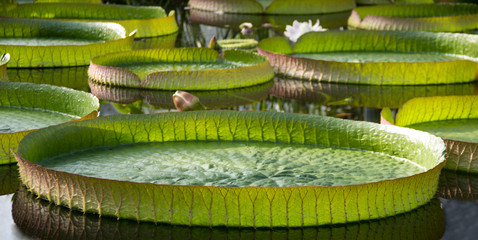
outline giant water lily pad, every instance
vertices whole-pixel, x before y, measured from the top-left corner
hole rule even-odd
[[[146,102],[154,106],[166,109],[176,109],[172,97],[175,91],[167,91],[149,90],[117,87],[100,84],[90,81],[89,86],[91,90],[91,93],[100,99],[115,103],[128,104],[142,99]],[[209,109],[229,108],[244,105],[256,103],[266,98],[273,84],[273,80],[266,83],[249,87],[233,89],[210,91],[192,91],[190,93],[198,97],[203,105]]]
[[[157,49],[139,50],[109,54],[92,59],[88,73],[90,78],[96,82],[110,85],[151,89],[174,90],[212,90],[227,89],[251,86],[271,80],[274,74],[266,58],[260,55],[248,52],[238,51],[225,51],[223,58],[216,50],[205,48],[186,48],[182,49]]]
[[[311,0],[296,1],[290,0],[189,0],[189,6],[193,9],[216,12],[229,13],[262,14],[262,13],[269,14],[314,14],[340,12],[351,10],[355,5],[355,1],[351,0],[323,0],[319,1]]]
[[[61,87],[57,87],[44,84],[18,83],[0,82],[0,164],[6,164],[15,162],[15,160],[10,152],[10,149],[16,150],[17,146],[20,141],[26,134],[39,128],[74,120],[85,119],[96,117],[99,106],[98,99],[90,94]]]
[[[472,96],[452,96],[421,98],[416,98],[409,101],[404,104],[396,115],[395,124],[399,126],[403,126],[429,132],[443,138],[447,147],[447,163],[445,168],[453,170],[478,173],[478,136],[478,95]],[[387,109],[382,114],[389,123],[393,123],[395,121],[386,115],[391,110]]]
[[[17,227],[24,233],[30,236],[41,239],[95,239],[107,237],[126,239],[178,239],[185,240],[208,239],[267,240],[271,239],[278,240],[334,239],[340,239],[344,236],[353,239],[393,239],[397,237],[423,240],[428,239],[440,239],[443,235],[445,228],[444,214],[440,206],[440,201],[435,198],[429,203],[411,212],[375,221],[364,221],[357,223],[325,227],[257,229],[243,228],[224,228],[192,227],[129,221],[97,216],[92,214],[84,214],[61,206],[57,206],[34,195],[22,188],[13,196],[12,215]]]
[[[51,19],[70,20],[96,22],[114,22],[120,24],[125,28],[127,33],[137,30],[137,37],[151,37],[171,34],[178,31],[178,27],[175,19],[175,15],[174,11],[167,15],[162,7],[156,7],[148,6],[148,7],[102,4],[68,3],[44,3],[42,4],[20,4],[13,8],[4,9],[0,12],[0,16],[27,18],[36,18]]]
[[[127,37],[124,29],[121,25],[113,23],[90,23],[82,22],[27,19],[0,18],[0,52],[9,52],[11,57],[8,67],[25,68],[75,66],[87,65],[92,57],[112,52],[130,50],[132,44],[134,33]]]
[[[478,47],[478,36],[465,34],[418,32],[380,31],[328,31],[324,32],[312,32],[302,35],[292,48],[285,38],[271,38],[262,40],[259,44],[258,52],[267,56],[276,73],[296,78],[314,81],[338,83],[382,85],[417,85],[458,83],[475,81],[477,75]]]
[[[441,139],[430,134],[405,128],[317,116],[279,113],[220,111],[200,111],[196,112],[176,112],[151,115],[118,115],[64,124],[33,132],[24,138],[17,152],[21,178],[26,186],[41,197],[70,208],[119,218],[194,226],[287,227],[313,226],[380,218],[406,212],[426,203],[435,195],[440,171],[444,163],[444,145]],[[87,155],[94,157],[87,163],[79,159]],[[108,158],[101,157],[108,152]],[[86,169],[90,163],[93,169]]]
[[[461,32],[478,28],[478,5],[474,4],[405,4],[401,5],[392,5],[372,6],[360,7],[353,10],[351,15],[348,20],[348,26],[352,29],[385,30],[414,31],[447,32]]]
[[[398,108],[410,99],[420,97],[458,95],[469,95],[478,94],[478,83],[450,84],[437,85],[397,86],[389,86],[367,85],[314,82],[279,77],[275,77],[273,86],[270,92],[271,95],[284,99],[289,99],[296,100],[300,102],[317,103],[327,105],[349,105],[357,107],[386,108]]]

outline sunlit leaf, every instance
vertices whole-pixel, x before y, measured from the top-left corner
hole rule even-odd
[[[88,74],[92,80],[103,84],[150,89],[173,90],[214,90],[244,87],[264,83],[272,79],[273,72],[266,58],[254,53],[232,50],[224,52],[224,58],[217,51],[207,48],[186,48],[184,49],[153,49],[114,53],[94,58],[91,62]]]
[[[130,50],[133,39],[133,34],[127,37],[124,29],[121,25],[113,23],[93,23],[66,21],[40,20],[32,19],[0,18],[0,52],[8,52],[10,56],[9,68],[14,67],[18,68],[45,67],[76,66],[87,65],[94,56],[100,55],[112,52]]]
[[[17,227],[24,233],[35,238],[46,239],[56,238],[61,239],[96,239],[100,238],[141,239],[173,239],[190,240],[203,239],[270,240],[343,239],[345,235],[347,239],[365,239],[382,240],[394,239],[398,236],[403,239],[415,239],[419,240],[440,239],[443,235],[445,228],[445,218],[438,199],[434,199],[429,203],[411,212],[375,221],[364,221],[356,223],[326,227],[257,229],[243,228],[224,228],[192,227],[118,220],[113,218],[101,217],[90,214],[84,214],[61,206],[57,206],[51,203],[41,199],[21,188],[13,197],[12,214]]]
[[[417,98],[411,100],[405,103],[398,112],[396,118],[396,125],[403,126],[429,132],[443,138],[447,147],[447,163],[445,168],[453,170],[478,173],[478,95],[472,96],[447,96],[439,97]]]
[[[359,7],[354,9],[348,21],[349,28],[354,29],[381,30],[418,31],[443,32],[464,32],[464,31],[478,28],[478,5],[474,4],[405,4],[401,5],[391,5],[371,6]]]
[[[284,38],[271,38],[262,40],[259,44],[258,51],[267,57],[276,73],[286,76],[313,81],[336,83],[382,85],[421,85],[459,83],[475,81],[477,75],[478,45],[478,36],[466,34],[384,31],[327,31],[323,32],[310,32],[303,35],[299,38],[293,49]]]
[[[173,10],[168,16],[161,7],[145,6],[133,6],[106,4],[67,3],[44,3],[42,4],[19,4],[14,8],[4,9],[0,12],[0,16],[27,18],[37,18],[81,21],[94,22],[114,22],[120,24],[125,28],[127,33],[137,31],[136,37],[151,37],[171,34],[177,32],[178,28]]]
[[[153,115],[118,115],[64,124],[33,132],[25,137],[18,149],[18,158],[22,182],[36,194],[57,204],[84,211],[117,218],[196,226],[289,227],[312,226],[381,218],[409,211],[428,202],[434,195],[437,187],[439,174],[444,162],[443,154],[445,147],[441,139],[429,134],[405,128],[308,115],[257,112],[209,111],[164,113]],[[348,149],[358,149],[408,160],[423,168],[420,173],[398,178],[360,184],[340,186],[265,187],[254,186],[234,187],[156,184],[147,182],[122,181],[73,174],[40,166],[45,159],[90,148],[107,146],[113,150],[120,150],[119,145],[139,143],[131,146],[148,146],[147,141],[159,147],[178,144],[187,148],[196,146],[233,145],[244,147],[260,144],[271,146],[275,143],[292,148],[324,148],[336,146]],[[129,169],[138,174],[144,166],[130,165]],[[218,146],[219,151],[227,156],[227,151]],[[348,169],[360,167],[352,164]],[[201,165],[207,169],[211,164]],[[181,164],[185,167],[194,166]]]
[[[0,164],[14,163],[15,160],[10,152],[10,149],[16,150],[18,144],[23,137],[28,133],[37,129],[28,126],[24,126],[27,122],[26,116],[22,117],[15,115],[11,115],[13,111],[31,111],[31,118],[38,114],[44,114],[41,112],[48,112],[51,116],[62,115],[68,115],[68,119],[86,119],[96,117],[99,106],[98,99],[90,94],[61,87],[57,87],[44,84],[18,83],[0,82],[0,110],[2,110],[2,114],[0,114]],[[14,129],[24,129],[20,131],[10,131],[11,127]],[[50,121],[46,119],[43,124],[47,125]],[[37,118],[37,124],[42,124]],[[34,118],[29,121],[35,121]]]

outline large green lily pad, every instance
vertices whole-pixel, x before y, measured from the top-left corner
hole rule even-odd
[[[127,37],[124,29],[121,25],[113,23],[92,23],[68,21],[61,21],[30,19],[0,18],[0,52],[9,52],[11,57],[8,67],[21,68],[53,67],[74,66],[88,65],[90,60],[95,56],[112,52],[130,50],[134,34]]]
[[[176,109],[172,97],[175,91],[167,91],[149,90],[109,86],[89,81],[89,86],[91,90],[91,93],[100,99],[115,103],[128,104],[142,99],[153,106],[166,109]],[[242,88],[224,90],[208,91],[192,91],[190,93],[198,97],[203,105],[209,109],[213,109],[228,108],[256,103],[268,97],[269,91],[273,85],[273,81],[270,81],[263,84]]]
[[[16,155],[19,163],[21,179],[28,188],[41,197],[73,209],[126,219],[195,226],[280,227],[314,226],[381,218],[409,211],[428,202],[435,194],[439,174],[444,162],[444,145],[441,139],[430,134],[405,128],[317,116],[277,113],[220,111],[201,111],[197,112],[176,112],[151,115],[119,115],[59,125],[31,133],[24,138]],[[122,180],[107,179],[93,174],[109,172],[112,165],[104,169],[74,174],[76,166],[67,171],[54,170],[61,165],[74,163],[71,158],[93,151],[108,152],[119,156],[118,166],[129,160],[118,153],[125,150],[130,153],[144,146],[150,154],[147,158],[133,157],[135,162],[124,169]],[[159,169],[153,166],[162,156],[177,154],[171,166]],[[412,166],[419,172],[402,174],[393,171],[395,165]],[[255,181],[247,186],[240,182],[234,183],[228,180],[248,176]],[[360,164],[348,163],[347,156],[365,156]],[[372,165],[377,166],[383,164],[387,166],[388,171],[368,172]],[[221,163],[240,171],[236,172],[221,173]],[[55,169],[42,166],[63,157]],[[311,164],[316,165],[320,161],[325,161],[322,167],[309,168]],[[157,171],[164,176],[158,178],[148,174]],[[378,182],[375,178],[367,179],[370,174],[382,176]],[[174,180],[166,184],[155,184],[155,181]],[[314,158],[319,152],[328,153],[322,157]],[[352,175],[356,184],[347,185]],[[275,167],[274,162],[281,162],[284,167]],[[106,159],[97,159],[98,164],[106,163]],[[347,162],[333,161],[338,156]],[[328,168],[328,173],[313,173]],[[351,175],[342,175],[341,170],[349,171]],[[372,155],[377,162],[365,160]],[[328,176],[337,181],[326,183]],[[204,163],[202,157],[211,158]],[[185,173],[180,168],[188,168]]]
[[[478,83],[451,84],[416,86],[385,86],[369,85],[347,84],[319,82],[313,82],[279,77],[275,77],[273,86],[270,92],[271,95],[284,99],[290,99],[310,103],[317,103],[325,105],[349,105],[357,107],[386,108],[399,108],[407,101],[413,98],[420,97],[457,95],[469,95],[478,94]]]
[[[465,34],[418,32],[381,31],[328,31],[324,32],[310,32],[301,36],[293,47],[283,38],[271,38],[262,40],[259,44],[258,51],[267,57],[276,73],[291,77],[313,81],[336,83],[380,85],[414,85],[445,84],[469,82],[476,80],[478,55],[477,47],[478,41],[478,36]]]
[[[445,168],[453,170],[478,173],[478,156],[476,153],[478,149],[478,94],[471,96],[448,96],[440,97],[418,98],[413,99],[405,103],[396,115],[395,124],[399,126],[403,126],[429,132],[443,138],[447,147],[447,163]],[[388,118],[389,123],[393,123],[393,119]]]
[[[274,74],[266,58],[255,53],[231,50],[224,53],[222,58],[216,50],[205,48],[186,48],[182,49],[157,49],[139,50],[109,54],[92,59],[88,73],[91,79],[99,83],[117,86],[164,90],[215,90],[245,87],[263,83],[271,80]]]
[[[106,4],[70,3],[42,3],[40,4],[19,4],[15,7],[3,9],[0,13],[0,16],[27,18],[36,18],[98,22],[114,22],[120,24],[125,28],[127,33],[137,31],[136,37],[151,37],[171,34],[177,32],[178,28],[173,10],[168,16],[161,7],[145,6],[133,6]]]
[[[355,1],[351,0],[320,0],[322,1],[308,0],[297,1],[289,0],[189,0],[189,6],[193,9],[225,13],[261,14],[285,14],[289,15],[294,14],[313,14],[328,13],[348,11],[355,7]]]
[[[474,4],[405,4],[401,5],[387,5],[359,7],[353,10],[348,20],[348,25],[350,29],[385,30],[414,31],[447,32],[461,32],[478,28],[478,5]]]
[[[39,128],[68,121],[92,118],[97,116],[97,111],[99,107],[98,99],[90,94],[61,87],[57,87],[44,84],[0,82],[0,164],[14,163],[15,161],[9,149],[16,150],[17,146],[20,141],[26,134]]]
[[[429,203],[411,212],[375,221],[365,221],[343,225],[320,227],[296,228],[285,229],[281,228],[267,229],[190,227],[129,221],[81,213],[64,207],[55,205],[47,201],[40,199],[22,187],[13,197],[12,211],[13,219],[20,230],[29,236],[42,239],[60,238],[65,239],[94,239],[103,238],[112,239],[116,238],[127,239],[179,239],[183,240],[206,239],[269,240],[267,239],[283,240],[330,239],[341,239],[345,237],[353,239],[394,239],[398,234],[401,238],[422,239],[439,239],[443,236],[445,228],[444,214],[440,206],[440,201],[435,198]]]

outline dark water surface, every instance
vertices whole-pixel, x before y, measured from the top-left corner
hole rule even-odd
[[[149,239],[335,239],[478,239],[478,176],[444,172],[441,177],[437,198],[430,203],[412,212],[380,220],[327,227],[300,229],[279,229],[269,230],[193,228],[126,221],[99,217],[93,214],[85,214],[54,206],[29,194],[22,188],[13,196],[19,186],[17,169],[13,166],[0,167],[0,239]],[[478,84],[437,85],[429,86],[366,86],[305,82],[298,80],[276,77],[271,82],[247,88],[208,92],[193,92],[206,107],[213,109],[226,109],[302,113],[378,122],[380,109],[384,107],[397,108],[412,97],[478,94]],[[281,35],[285,24],[291,24],[295,18],[301,21],[321,19],[322,26],[331,29],[345,26],[348,13],[308,16],[273,16],[235,15],[231,14],[213,15],[198,11],[184,11],[185,1],[162,1],[169,10],[176,10],[180,31],[176,34],[160,38],[138,39],[133,48],[174,47],[196,47],[207,46],[209,40],[214,34],[218,39],[233,38],[239,34],[238,24],[247,21],[255,25],[253,37],[259,39]],[[52,69],[8,70],[10,81],[24,81],[65,86],[91,92],[101,99],[101,115],[173,111],[172,91],[157,91],[108,87],[87,81],[86,67]],[[270,23],[265,27],[261,26],[265,22]]]

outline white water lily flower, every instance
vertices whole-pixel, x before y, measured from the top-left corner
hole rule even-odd
[[[284,33],[285,36],[289,38],[292,42],[296,42],[299,37],[308,32],[315,31],[326,31],[327,29],[321,27],[318,18],[316,24],[312,25],[312,21],[310,20],[307,22],[299,22],[296,20],[293,21],[293,25],[292,26],[288,25],[286,26],[286,30]]]

